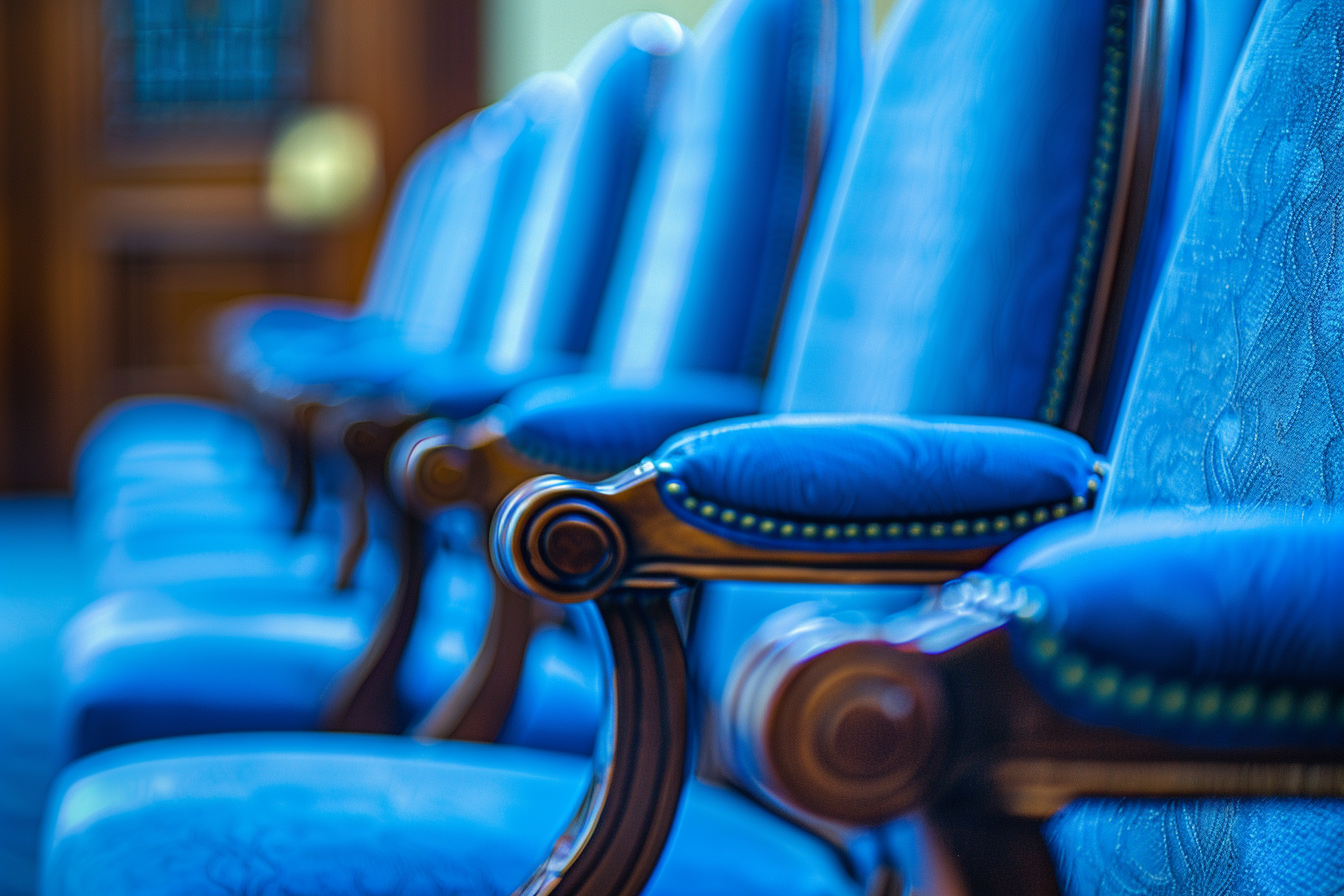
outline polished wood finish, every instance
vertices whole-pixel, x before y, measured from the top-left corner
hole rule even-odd
[[[521,483],[555,469],[519,453],[510,446],[499,421],[489,414],[457,427],[445,425],[415,436],[415,441],[394,455],[396,468],[390,470],[391,484],[405,508],[427,520],[456,503],[472,505],[487,520],[493,517],[501,501]],[[424,736],[492,742],[502,729],[511,708],[539,611],[536,602],[516,591],[495,575],[491,615],[483,643],[464,674],[430,711],[414,732]],[[581,574],[586,565],[600,561],[604,548],[603,533],[593,528],[584,516],[559,512],[551,526],[538,531],[558,557],[557,576]]]
[[[734,541],[684,522],[663,503],[654,466],[647,461],[611,479],[592,485],[556,476],[538,477],[516,490],[502,506],[496,518],[502,529],[492,540],[497,566],[515,588],[559,602],[580,602],[594,598],[612,586],[634,584],[672,586],[679,582],[711,580],[805,582],[857,584],[938,584],[981,566],[995,552],[995,547],[941,550],[844,551],[807,548],[803,539],[795,539],[796,548],[765,549]],[[561,569],[545,552],[545,528],[559,514],[586,518],[594,533],[605,533],[605,550],[592,552],[599,561],[579,576]]]
[[[661,856],[675,819],[686,774],[689,738],[686,665],[681,637],[666,590],[627,589],[609,593],[598,602],[611,653],[609,659],[609,718],[596,755],[591,784],[573,820],[556,842],[550,856],[516,894],[520,896],[634,896],[641,893]]]
[[[351,732],[392,734],[400,730],[396,692],[397,670],[410,638],[421,595],[421,589],[429,558],[428,533],[423,523],[410,517],[400,519],[401,530],[398,534],[399,574],[394,593],[383,609],[373,634],[351,669],[343,674],[326,706],[319,726],[321,730]]]
[[[536,602],[503,585],[496,576],[492,576],[493,587],[491,612],[482,643],[465,671],[446,694],[440,698],[413,731],[416,736],[484,742],[492,742],[497,739],[512,709],[531,637],[539,621]]]

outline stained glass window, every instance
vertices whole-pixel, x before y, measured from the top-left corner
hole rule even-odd
[[[201,124],[264,123],[303,97],[306,86],[307,52],[307,13],[305,0],[104,0],[105,47],[104,80],[108,124],[115,130],[162,123]]]

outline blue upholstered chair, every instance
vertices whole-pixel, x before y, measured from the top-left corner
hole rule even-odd
[[[662,16],[625,18],[602,33],[565,73],[538,76],[501,103],[437,138],[410,170],[371,276],[365,307],[353,317],[336,319],[270,302],[248,302],[221,321],[226,363],[254,408],[277,411],[263,416],[281,421],[303,409],[395,394],[406,405],[400,382],[423,366],[437,371],[439,391],[416,396],[466,414],[479,410],[509,387],[533,377],[575,368],[588,344],[657,96],[682,43],[679,26]],[[206,577],[228,574],[229,565],[181,562],[185,553],[265,553],[251,537],[263,530],[284,559],[271,567],[295,567],[295,556],[332,546],[328,536],[297,545],[276,545],[275,534],[291,527],[299,513],[274,464],[262,461],[262,436],[246,419],[221,407],[143,399],[112,410],[94,427],[78,465],[78,502],[96,563],[108,555],[101,577],[107,586],[155,582],[155,565]],[[235,543],[217,543],[224,528],[236,530]],[[340,479],[339,449],[327,477]],[[340,412],[329,441],[340,447]],[[547,326],[529,329],[519,323],[540,317]],[[310,433],[294,433],[300,445],[308,445]],[[306,479],[301,462],[290,470]]]
[[[643,639],[616,680],[619,728],[621,686],[662,694],[665,704],[644,717],[667,743],[681,720],[683,680],[652,667],[675,668],[678,645],[652,574],[694,581],[755,575],[799,582],[942,583],[891,614],[778,614],[736,658],[717,706],[723,756],[739,777],[791,810],[854,825],[881,825],[909,812],[925,844],[911,870],[921,891],[991,893],[1336,893],[1344,884],[1344,701],[1340,525],[1334,517],[1338,422],[1330,396],[1342,357],[1335,212],[1344,189],[1344,87],[1337,77],[1344,9],[1322,0],[1266,0],[1254,22],[1154,301],[1107,465],[1074,440],[1001,418],[813,414],[755,418],[684,434],[644,464],[595,488],[550,478],[520,489],[494,526],[494,552],[516,585],[566,601],[593,595],[621,650]],[[610,774],[638,772],[675,788],[680,773],[639,753],[637,724]],[[659,811],[647,785],[618,809],[655,825]],[[541,539],[535,525],[554,526],[557,511],[591,538]],[[1019,538],[1017,532],[1088,503],[1088,492],[1101,492],[1095,517],[1055,520]],[[704,590],[699,617],[749,592]],[[582,817],[593,837],[603,833],[601,811]]]
[[[1053,518],[1087,508],[1095,455],[1077,436],[1029,420],[1104,421],[1106,382],[1123,376],[1118,336],[1126,320],[1145,313],[1142,276],[1153,278],[1165,252],[1167,188],[1198,151],[1176,149],[1176,136],[1205,92],[1220,92],[1217,77],[1181,79],[1181,41],[1160,27],[1149,5],[1136,18],[1127,4],[1040,2],[927,3],[907,3],[893,22],[853,147],[817,199],[818,221],[804,247],[767,394],[773,408],[811,400],[826,407],[997,414],[1012,418],[944,441],[967,475],[932,479],[909,500],[937,500],[946,479],[958,500],[984,493],[996,472],[1016,475],[1013,499],[1030,512],[996,532],[997,519],[933,518],[912,531],[861,526],[856,533],[695,496],[686,489],[702,486],[671,453],[672,477],[649,465],[596,489],[576,482],[544,480],[579,501],[559,508],[536,486],[504,506],[496,544],[502,560],[525,543],[509,573],[524,588],[549,574],[548,594],[581,599],[622,576],[620,589],[578,611],[575,624],[608,631],[596,639],[612,680],[614,717],[597,744],[595,781],[574,828],[534,884],[558,876],[559,892],[639,892],[652,871],[649,892],[858,893],[872,861],[860,839],[839,835],[850,869],[827,842],[730,793],[693,781],[679,796],[686,757],[686,688],[678,622],[664,599],[680,579],[792,574],[777,558],[862,558],[854,544],[958,546],[952,555],[981,562],[1008,536]],[[235,890],[266,880],[288,891],[457,889],[508,890],[537,866],[583,791],[593,765],[511,747],[325,735],[232,735],[132,745],[73,765],[54,799],[46,860],[48,893],[136,890],[166,893],[201,887],[200,866]],[[852,466],[885,437],[876,422],[865,435],[837,425],[809,447],[816,456],[754,451],[757,428],[740,437],[752,467],[727,473],[763,483],[760,501],[826,500],[827,492],[790,485],[813,472]],[[580,464],[583,434],[608,423],[597,401],[580,428],[539,414],[547,400],[512,401],[496,422],[514,434],[512,449]],[[687,622],[698,638],[716,605],[756,596],[756,617],[806,595],[784,586],[738,585],[706,590]],[[614,552],[598,504],[636,526],[648,512],[685,541],[633,541]],[[755,562],[713,564],[721,546],[742,547],[732,532],[757,540]],[[869,476],[856,508],[898,499],[901,488]],[[986,439],[1015,453],[1001,466],[977,471],[976,447]],[[869,602],[889,609],[914,602],[920,595],[897,587]],[[1120,162],[1119,134],[1146,134],[1147,148]],[[932,153],[909,133],[944,135],[956,152]],[[1109,251],[1129,262],[1124,276],[1094,274]],[[1141,101],[1127,117],[1124,84],[1130,72]],[[1120,171],[1154,175],[1117,192]],[[566,388],[558,396],[571,410],[588,391]],[[639,553],[651,545],[667,552],[672,567]],[[1084,377],[1073,362],[1089,344],[1091,368]],[[937,454],[926,454],[930,474],[943,475]],[[919,432],[937,445],[941,431],[932,424]],[[538,500],[553,514],[535,526]],[[670,827],[670,849],[654,872]],[[1169,100],[1152,116],[1154,96]]]
[[[655,442],[683,425],[756,409],[761,366],[825,153],[847,130],[861,79],[860,3],[817,4],[811,0],[730,0],[711,17],[694,50],[672,74],[668,97],[634,181],[635,198],[625,225],[593,338],[592,367],[610,369],[623,354],[637,359],[628,366],[713,387],[693,415],[664,421]],[[460,677],[490,620],[492,583],[479,553],[433,549],[421,589],[422,533],[416,533],[390,602],[387,588],[361,585],[338,595],[313,577],[270,568],[241,587],[236,580],[182,582],[117,591],[94,603],[69,625],[62,639],[66,690],[60,720],[69,756],[145,737],[213,731],[330,727],[395,731],[427,714]],[[595,654],[578,635],[551,626],[520,660],[523,684],[502,735],[506,741],[588,751],[600,712]],[[441,365],[404,377],[403,391],[431,401],[454,386]],[[559,323],[503,314],[504,327],[551,333]],[[676,334],[662,350],[637,343],[653,331]],[[700,340],[689,336],[713,312],[722,323]],[[221,564],[236,562],[237,540],[215,554]],[[410,662],[396,674],[409,638]]]

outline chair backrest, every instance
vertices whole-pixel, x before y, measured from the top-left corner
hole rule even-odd
[[[1344,79],[1340,79],[1338,36],[1344,28],[1344,6],[1325,0],[1264,0],[1194,191],[1190,209],[1154,306],[1120,424],[1113,471],[1102,498],[1101,515],[1128,508],[1301,507],[1304,514],[1320,512],[1340,501],[1344,472],[1344,247],[1339,234],[1339,212],[1344,206]]]
[[[472,122],[464,156],[457,161],[450,176],[442,180],[429,203],[404,284],[405,293],[395,319],[408,345],[423,352],[482,349],[489,325],[502,298],[503,282],[515,242],[537,182],[544,179],[543,165],[573,133],[581,110],[576,82],[568,74],[549,72],[528,79],[500,102],[479,112]]]
[[[774,409],[991,415],[1048,419],[1063,384],[1054,377],[1082,327],[1100,256],[1117,167],[1113,164],[1124,113],[1124,84],[1130,38],[1130,4],[1099,0],[913,0],[898,7],[886,31],[878,78],[866,105],[829,220],[809,237],[823,243],[798,277],[768,390]]]
[[[696,29],[695,50],[678,66],[644,158],[590,355],[590,369],[624,382],[655,382],[670,368],[761,376],[781,301],[811,208],[824,158],[847,136],[862,84],[862,0],[722,0]]]
[[[475,116],[474,111],[433,136],[420,147],[407,164],[397,183],[368,273],[359,308],[360,314],[386,318],[395,318],[405,301],[407,291],[405,281],[414,257],[417,238],[423,234],[423,224],[439,183],[451,178],[467,149],[471,124]]]
[[[1062,316],[1078,263],[1100,130],[1098,100],[1111,73],[1103,70],[1102,56],[1115,46],[1111,3],[1065,0],[906,0],[886,25],[876,73],[847,159],[831,190],[818,197],[830,213],[814,220],[794,284],[766,394],[774,410],[995,415],[1039,419],[1060,341]],[[1171,247],[1184,206],[1173,184],[1190,177],[1204,153],[1190,123],[1227,91],[1228,64],[1201,66],[1189,31],[1173,36],[1150,197],[1122,325],[1143,325],[1156,276]],[[796,587],[717,582],[705,585],[697,613],[693,674],[710,701],[722,694],[736,653],[765,617],[793,604],[806,601],[883,614],[917,598],[916,589],[818,586]],[[1238,27],[1202,28],[1199,40],[1224,59],[1235,59],[1245,35],[1245,16]],[[1196,22],[1192,10],[1219,12],[1222,0],[1200,0],[1180,9],[1179,22]],[[1122,388],[1130,364],[1118,358],[1119,378]]]
[[[563,73],[546,73],[527,80],[503,100],[433,140],[408,174],[371,274],[365,309],[395,321],[409,346],[420,351],[489,354],[500,367],[520,366],[533,350],[566,350],[575,340],[571,332],[591,330],[592,306],[602,291],[636,167],[669,57],[676,57],[681,43],[679,25],[666,17],[646,14],[625,17],[602,31]]]
[[[523,368],[532,356],[547,353],[582,354],[587,351],[601,300],[611,273],[616,249],[652,121],[661,102],[671,72],[688,50],[687,34],[679,23],[663,14],[647,13],[625,16],[603,30],[568,67],[584,100],[584,116],[568,140],[555,146],[545,179],[539,182],[513,256],[487,354],[491,367],[505,371]]]

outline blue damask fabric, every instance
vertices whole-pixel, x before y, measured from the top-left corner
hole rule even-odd
[[[1344,253],[1339,230],[1344,201],[1344,6],[1329,0],[1265,0],[1194,192],[1193,204],[1156,303],[1121,426],[1113,478],[1102,502],[1107,517],[1128,509],[1245,510],[1279,506],[1298,519],[1325,513],[1339,500],[1344,464],[1341,389],[1344,385]],[[1089,801],[1072,804],[1046,825],[1065,894],[1333,894],[1344,890],[1344,802],[1293,800]],[[1252,672],[1288,652],[1307,669],[1323,657],[1306,632],[1288,642],[1267,636],[1261,626],[1237,631],[1216,613],[1188,632],[1190,644],[1168,651],[1167,663],[1210,640],[1225,648],[1223,662]],[[1312,597],[1291,586],[1295,572],[1285,569],[1270,583],[1261,569],[1249,582],[1262,612],[1280,611],[1288,620],[1314,610],[1325,627],[1337,616],[1337,588]],[[1298,563],[1334,563],[1337,552],[1317,549]],[[1159,593],[1181,602],[1185,592],[1168,581]],[[1128,637],[1154,643],[1153,625]],[[1290,708],[1306,712],[1312,705],[1306,696]],[[1116,619],[1103,613],[1095,625]],[[1094,625],[1092,639],[1105,641]]]
[[[579,802],[587,778],[588,760],[554,753],[459,742],[419,743],[406,738],[312,735],[230,735],[134,745],[86,759],[60,782],[49,818],[43,889],[46,896],[192,896],[248,893],[257,896],[507,894],[517,887],[541,860]],[[699,782],[690,784],[666,851],[646,891],[650,896],[776,896],[857,896],[862,891],[827,844],[737,795]]]
[[[1066,896],[1266,896],[1336,896],[1344,879],[1344,802],[1328,800],[1211,799],[1170,801],[1138,800],[1089,800],[1073,803],[1048,822],[1044,833],[1056,857],[1062,893]]]
[[[1193,205],[1156,303],[1116,450],[1114,482],[1103,500],[1103,511],[1160,506],[1199,509],[1222,505],[1245,507],[1289,504],[1313,510],[1338,502],[1344,479],[1344,257],[1337,227],[1344,202],[1344,83],[1339,46],[1344,10],[1332,2],[1274,0],[1263,9],[1195,191]]]

